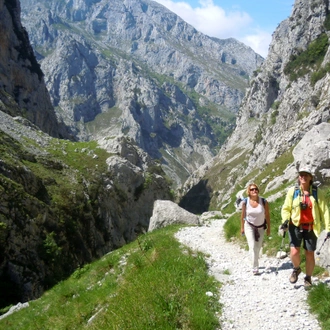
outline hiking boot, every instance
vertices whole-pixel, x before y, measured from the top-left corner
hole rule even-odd
[[[298,268],[293,268],[293,271],[291,275],[289,280],[291,281],[289,282],[293,284],[297,282],[299,274],[301,273],[301,269],[300,267]]]
[[[310,289],[312,285],[311,277],[310,276],[306,276],[304,279],[304,286],[306,290]]]
[[[253,271],[253,275],[259,275],[259,269],[258,268],[254,268]]]

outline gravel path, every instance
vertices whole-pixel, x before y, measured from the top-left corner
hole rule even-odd
[[[303,279],[305,274],[301,273],[295,286],[288,281],[292,270],[291,260],[287,257],[284,259],[270,258],[263,255],[260,260],[260,276],[253,276],[250,264],[249,253],[232,243],[226,242],[223,233],[223,226],[226,220],[214,220],[209,223],[199,227],[187,227],[180,230],[176,236],[179,241],[193,249],[203,252],[208,255],[207,261],[210,273],[218,280],[223,283],[220,293],[220,301],[223,305],[223,312],[220,318],[222,330],[232,329],[253,330],[259,329],[274,330],[317,330],[321,329],[315,316],[309,313],[307,302],[307,293],[303,285]],[[277,266],[279,271],[276,276]]]

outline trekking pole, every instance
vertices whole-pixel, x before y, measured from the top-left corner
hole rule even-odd
[[[320,250],[315,253],[318,255],[320,255],[320,252],[321,250],[328,238],[328,236],[326,236],[320,248],[318,249]]]
[[[279,263],[282,255],[282,251],[284,243],[284,239],[286,234],[286,231],[284,231],[281,244],[280,249],[280,254],[278,260],[279,258],[277,266],[275,273],[275,275],[278,275]]]

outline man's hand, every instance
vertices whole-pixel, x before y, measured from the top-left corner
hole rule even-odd
[[[287,220],[279,226],[278,235],[281,237],[283,237],[285,232],[289,231],[288,230],[288,226],[289,220]]]

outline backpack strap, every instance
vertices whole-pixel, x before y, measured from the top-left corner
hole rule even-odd
[[[243,198],[242,200],[245,205],[245,209],[244,220],[246,221],[247,220],[246,211],[247,204],[248,200],[248,197]]]
[[[317,186],[313,184],[312,185],[312,195],[318,204],[317,188]]]
[[[299,196],[301,196],[301,194],[300,187],[298,183],[296,183],[295,186],[292,200],[293,200]]]
[[[292,200],[293,200],[299,196],[301,196],[301,192],[300,187],[297,182],[295,185],[295,188]],[[312,195],[318,204],[317,188],[317,186],[313,184],[312,185]]]
[[[266,199],[263,197],[261,197],[263,204],[264,207],[266,204]],[[246,198],[243,198],[243,202],[247,205],[248,199],[248,197],[244,197]]]

